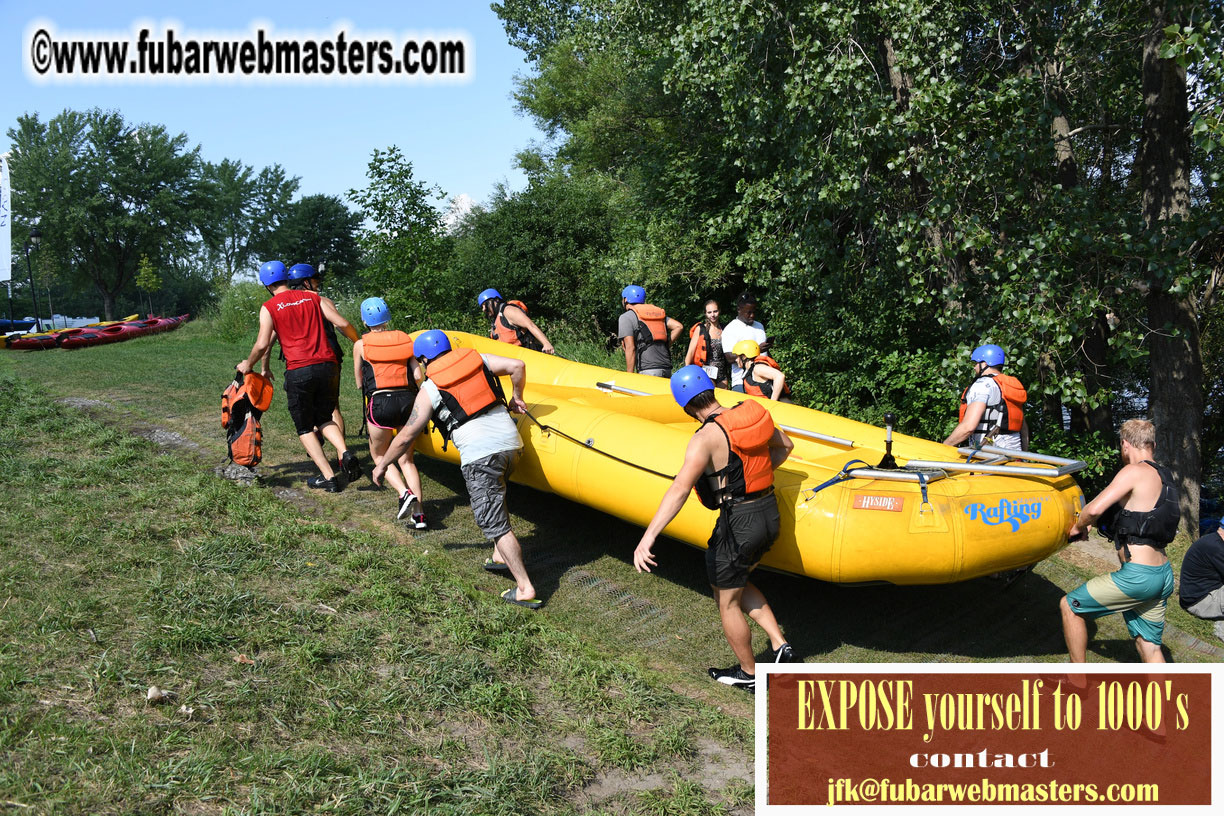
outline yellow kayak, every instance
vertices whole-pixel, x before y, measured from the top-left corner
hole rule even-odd
[[[74,328],[88,328],[103,327],[136,320],[138,317],[137,313],[117,320],[96,322],[82,325]],[[25,338],[32,338],[45,336],[57,333],[66,329],[62,327],[45,329],[40,332],[31,332],[23,333],[21,336]],[[48,321],[43,321],[44,325],[50,323],[49,319]]]
[[[1085,467],[1083,462],[989,447],[975,451],[894,433],[892,449],[898,468],[879,467],[885,452],[885,429],[794,405],[779,403],[718,389],[717,399],[727,407],[747,399],[759,399],[795,443],[795,450],[774,476],[782,522],[781,535],[762,561],[764,567],[835,583],[942,584],[1033,565],[1067,545],[1067,530],[1085,499],[1071,474]],[[645,528],[683,460],[687,442],[699,426],[673,402],[668,380],[586,365],[470,334],[447,332],[453,345],[526,361],[525,399],[532,417],[515,416],[526,447],[511,480],[590,506]],[[664,534],[704,549],[717,515],[702,506],[694,494]],[[430,457],[458,462],[453,444],[443,453],[441,437],[434,430],[417,442],[416,450]],[[625,541],[627,553],[637,542]]]

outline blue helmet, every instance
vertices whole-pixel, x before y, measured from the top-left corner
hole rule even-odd
[[[1004,365],[1005,361],[1005,355],[1003,350],[1000,346],[992,344],[988,344],[977,347],[972,353],[971,360],[975,362],[985,362],[988,366],[995,367]]]
[[[672,394],[677,403],[683,408],[698,394],[714,389],[714,384],[708,375],[699,365],[687,365],[676,372],[671,376],[670,383]]]
[[[265,286],[270,286],[276,283],[283,282],[288,279],[285,266],[281,261],[267,261],[260,267],[259,276],[260,283]]]
[[[430,361],[444,353],[453,350],[447,334],[440,330],[429,330],[418,336],[414,342],[413,351],[414,356]]]
[[[630,304],[641,304],[645,302],[646,294],[643,287],[635,285],[628,285],[622,291],[622,298]]]
[[[502,299],[501,294],[495,288],[489,288],[482,291],[478,296],[478,307],[482,307],[487,300],[494,299]]]
[[[362,318],[366,325],[372,327],[378,326],[387,323],[390,319],[390,314],[388,306],[382,298],[376,297],[371,297],[364,300],[361,305],[361,310]]]
[[[316,277],[316,271],[312,265],[304,263],[298,263],[289,268],[288,279],[295,281]]]

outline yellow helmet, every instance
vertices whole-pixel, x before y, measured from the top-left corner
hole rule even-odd
[[[735,344],[731,352],[735,355],[742,355],[749,358],[756,358],[761,352],[759,344],[755,341],[750,339],[744,339]]]

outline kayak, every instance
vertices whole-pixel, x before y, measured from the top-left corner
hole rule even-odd
[[[15,350],[42,350],[55,348],[74,349],[119,342],[151,334],[174,330],[190,316],[185,314],[172,318],[150,318],[138,321],[135,314],[121,321],[107,321],[80,327],[41,333],[18,335],[7,338],[6,347]]]
[[[750,398],[761,402],[796,445],[791,455],[775,472],[775,491],[782,520],[781,534],[761,562],[763,567],[835,583],[946,584],[1027,567],[1067,545],[1067,531],[1085,499],[1072,474],[1087,466],[1083,462],[1028,452],[963,448],[892,433],[892,462],[885,462],[886,429],[798,406],[716,389],[718,402],[729,407]],[[645,528],[683,460],[686,447],[698,425],[673,402],[668,380],[582,364],[470,334],[448,331],[452,346],[521,359],[526,363],[525,399],[531,416],[514,415],[525,447],[511,480],[564,497]],[[664,534],[704,550],[718,514],[691,496]],[[420,438],[415,449],[426,456],[458,463],[455,445],[444,450],[436,429]],[[625,541],[627,553],[637,542]]]

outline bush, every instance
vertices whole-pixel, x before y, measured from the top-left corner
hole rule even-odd
[[[217,335],[223,339],[233,342],[254,342],[258,331],[260,306],[269,296],[266,288],[255,282],[240,282],[232,285],[222,291],[217,305],[207,316],[213,322]]]

